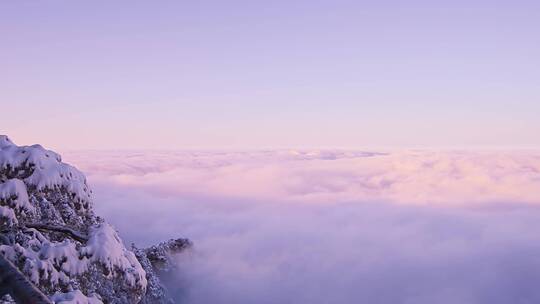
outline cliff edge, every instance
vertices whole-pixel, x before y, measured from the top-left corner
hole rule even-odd
[[[172,254],[190,247],[191,243],[186,239],[172,240],[147,249],[126,248],[117,231],[103,219],[95,215],[93,210],[92,193],[83,174],[75,168],[63,162],[60,155],[39,145],[17,146],[6,136],[0,134],[0,254],[14,266],[36,287],[54,303],[172,303],[157,275],[160,265],[166,264]],[[0,291],[0,303],[14,303],[14,295],[2,295]],[[0,285],[9,284],[0,280]]]

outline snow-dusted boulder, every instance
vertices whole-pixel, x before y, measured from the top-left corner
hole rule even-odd
[[[146,296],[148,284],[151,280],[155,300],[144,300],[147,303],[161,303],[158,294],[165,294],[150,265],[141,265],[134,252],[126,248],[118,234],[113,227],[94,214],[92,203],[92,193],[87,184],[85,176],[75,168],[62,162],[61,156],[38,145],[28,146],[17,146],[6,136],[0,135],[0,253],[24,274],[28,280],[57,303],[140,303]],[[0,303],[10,303],[9,297],[0,298]]]

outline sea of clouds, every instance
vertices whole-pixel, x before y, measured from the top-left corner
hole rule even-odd
[[[167,285],[182,303],[342,303],[397,304],[540,303],[540,152],[468,151],[399,151],[379,153],[356,151],[301,151],[199,152],[81,151],[63,153],[64,160],[76,166],[86,174],[93,189],[97,213],[104,216],[117,227],[125,241],[144,246],[175,237],[188,237],[196,244],[193,250],[178,257],[180,269]]]

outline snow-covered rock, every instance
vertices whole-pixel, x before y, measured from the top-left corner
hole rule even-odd
[[[14,210],[8,207],[6,207],[0,206],[0,226],[11,227],[16,224],[18,224],[18,221],[15,215],[15,214]]]
[[[78,290],[65,293],[57,293],[52,296],[51,299],[54,303],[59,304],[104,304],[99,298],[99,296],[93,295],[88,297],[83,294]]]
[[[35,208],[30,204],[26,188],[24,182],[18,179],[14,178],[6,181],[0,184],[0,200],[5,202],[12,208],[19,211],[33,212]]]
[[[91,201],[91,192],[88,187],[85,176],[75,168],[67,164],[61,162],[61,156],[55,152],[44,149],[41,145],[24,146],[20,147],[16,145],[5,135],[0,135],[0,168],[7,177],[14,177],[19,176],[24,178],[24,181],[27,186],[34,187],[38,190],[48,190],[63,189],[69,193],[73,199],[81,203],[81,208],[87,209],[88,205]]]
[[[89,239],[86,246],[81,249],[82,255],[90,257],[90,262],[96,262],[103,266],[110,276],[116,276],[121,275],[127,285],[135,287],[140,286],[146,287],[147,283],[145,275],[146,274],[133,252],[127,250],[117,233],[109,224],[104,223],[90,228]]]
[[[147,273],[148,281],[146,297],[142,300],[140,304],[164,304],[175,303],[169,295],[167,288],[163,285],[159,279],[159,277],[171,275],[172,272],[177,271],[177,265],[175,262],[175,255],[193,246],[190,240],[181,238],[182,239],[173,239],[145,249],[132,248],[137,258]]]
[[[145,255],[136,254],[126,248],[122,240],[113,227],[93,213],[92,193],[87,184],[85,176],[75,168],[62,162],[60,155],[39,145],[25,146],[17,146],[6,136],[0,134],[0,254],[10,261],[33,283],[56,303],[140,303],[165,303],[170,300]],[[149,284],[153,293],[146,297]],[[2,298],[0,303],[9,303],[8,298]],[[143,259],[143,266],[138,258]]]

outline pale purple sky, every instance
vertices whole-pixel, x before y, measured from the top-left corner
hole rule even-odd
[[[536,1],[217,1],[87,2],[77,1],[1,2],[0,7],[0,99],[1,109],[0,133],[8,134],[19,144],[41,143],[54,149],[115,148],[223,148],[322,147],[360,148],[367,147],[540,147],[540,3]]]

